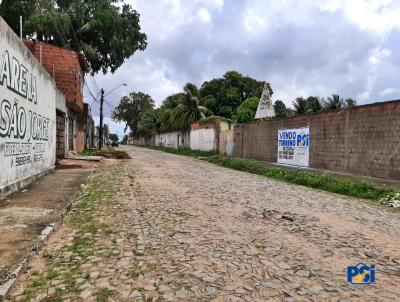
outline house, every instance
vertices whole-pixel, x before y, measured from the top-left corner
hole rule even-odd
[[[47,71],[54,79],[57,86],[65,96],[66,100],[66,109],[57,107],[57,158],[63,158],[63,150],[80,152],[87,146],[92,145],[90,141],[93,136],[93,121],[91,115],[91,110],[87,104],[86,111],[83,99],[83,90],[85,73],[89,72],[89,67],[83,54],[81,53],[34,40],[25,40],[24,43]]]
[[[84,128],[85,140],[85,145],[84,147],[88,149],[93,148],[95,148],[95,141],[96,133],[95,123],[92,117],[92,114],[90,105],[86,103],[84,103],[84,111],[83,122],[85,123]]]
[[[210,152],[219,152],[225,155],[232,155],[233,151],[233,124],[229,121],[223,118],[219,117],[211,117],[203,120],[199,122],[192,123],[191,127],[190,136],[190,149],[203,151]]]

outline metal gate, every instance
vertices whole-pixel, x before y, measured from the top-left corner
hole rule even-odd
[[[74,120],[70,118],[68,120],[69,124],[68,125],[68,140],[69,150],[72,151],[74,150],[74,143],[73,145],[74,138],[73,140],[74,132],[73,130],[74,126]]]
[[[64,158],[65,154],[65,119],[64,114],[57,112],[56,121],[56,155],[57,159],[61,159]]]

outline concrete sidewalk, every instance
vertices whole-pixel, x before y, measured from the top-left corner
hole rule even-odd
[[[41,244],[45,241],[48,235],[57,225],[71,202],[80,191],[81,187],[93,170],[91,169],[70,169],[66,170],[56,170],[43,177],[26,188],[22,191],[10,195],[0,201],[0,302],[6,293],[20,271],[24,270],[31,255],[40,248]]]

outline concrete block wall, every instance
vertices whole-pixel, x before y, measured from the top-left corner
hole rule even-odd
[[[76,52],[65,49],[37,41],[26,40],[24,43],[30,50],[51,76],[55,79],[57,86],[65,95],[68,102],[76,104],[80,111],[83,111],[83,87],[84,71],[80,65],[79,54]]]
[[[227,156],[231,156],[233,155],[234,147],[234,132],[233,128],[228,130],[221,130],[219,133],[219,154]]]
[[[360,106],[344,111],[311,114],[287,118],[277,118],[265,121],[238,125],[234,131],[234,156],[272,162],[277,162],[277,138],[279,129],[304,127],[310,126],[311,143],[310,148],[310,167],[313,168],[352,173],[361,175],[400,180],[400,100]]]

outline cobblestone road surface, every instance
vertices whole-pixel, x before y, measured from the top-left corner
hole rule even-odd
[[[101,222],[111,224],[112,228],[104,234],[98,231],[94,236],[97,246],[95,255],[89,257],[90,261],[79,266],[83,273],[90,274],[76,280],[77,295],[69,300],[92,300],[104,297],[112,301],[400,301],[400,214],[365,201],[322,192],[220,167],[198,160],[130,146],[127,150],[133,158],[118,172],[124,183],[113,193],[119,203],[97,216]],[[376,265],[376,281],[374,285],[352,286],[346,283],[346,266],[361,263]],[[21,295],[25,284],[32,277],[25,276],[13,294],[15,298]],[[72,240],[76,233],[67,224],[59,230]],[[55,253],[63,240],[55,238],[46,253]]]

